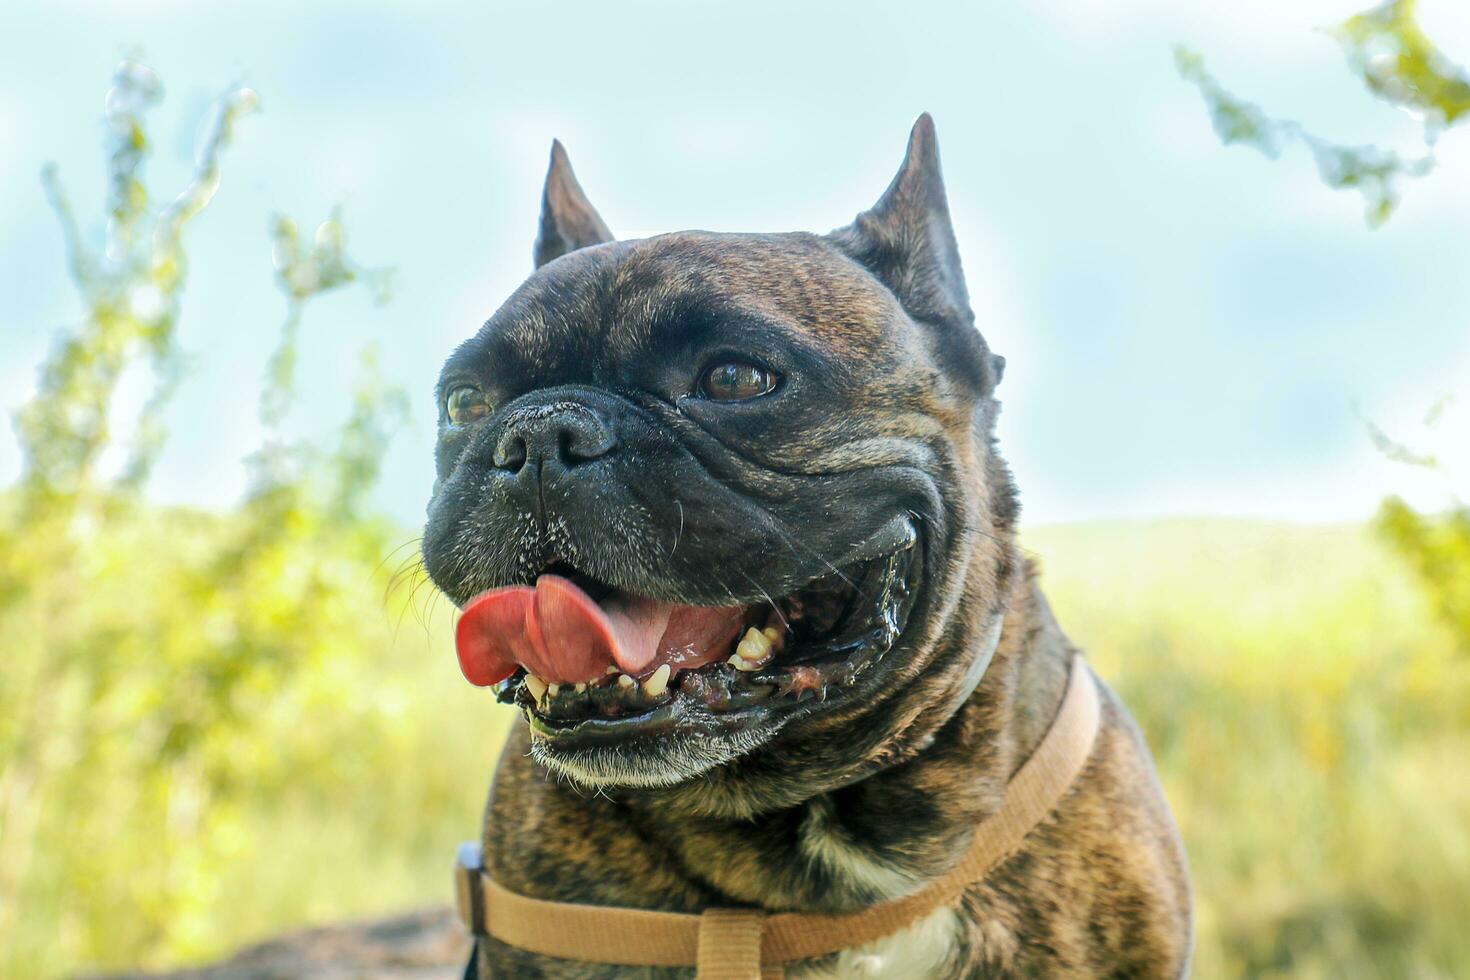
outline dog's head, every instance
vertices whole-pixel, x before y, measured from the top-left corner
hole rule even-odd
[[[994,644],[998,613],[1011,572],[1014,505],[1009,476],[991,448],[1000,367],[973,322],[943,188],[932,121],[924,115],[914,127],[902,169],[874,208],[828,236],[679,233],[617,243],[584,196],[559,145],[553,146],[534,273],[446,363],[439,384],[438,474],[422,545],[426,566],[435,583],[463,610],[456,637],[465,676],[520,705],[529,721],[534,753],[545,766],[582,784],[696,791],[710,807],[746,811],[839,783],[925,739],[972,689]],[[758,772],[765,787],[753,797],[743,786]]]

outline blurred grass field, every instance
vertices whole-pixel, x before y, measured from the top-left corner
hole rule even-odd
[[[1035,528],[1024,537],[1061,622],[1132,709],[1147,734],[1189,852],[1198,904],[1196,977],[1456,977],[1470,973],[1470,940],[1463,927],[1470,900],[1470,666],[1433,622],[1410,578],[1366,528],[1292,526],[1207,518]],[[338,665],[323,663],[306,691],[286,699],[263,760],[237,760],[259,780],[213,836],[222,841],[213,861],[180,889],[166,932],[110,945],[104,935],[149,885],[76,902],[66,852],[107,839],[72,835],[69,821],[39,842],[14,941],[0,956],[0,976],[37,975],[100,967],[197,961],[286,928],[448,900],[447,863],[455,842],[474,835],[493,763],[511,711],[460,679],[448,636],[453,612],[439,599],[384,604],[380,587],[364,581],[358,606],[334,614],[353,623],[354,643],[377,641]],[[165,846],[158,839],[111,839],[104,846],[120,851]],[[211,519],[177,515],[165,522],[177,533]],[[127,544],[141,550],[159,529],[155,523]],[[335,693],[346,690],[355,702],[346,709]]]
[[[1224,519],[1043,527],[1025,537],[1044,567],[1044,582],[1061,622],[1130,707],[1146,733],[1189,853],[1199,911],[1195,975],[1202,977],[1458,977],[1470,974],[1470,939],[1463,928],[1470,902],[1470,665],[1437,623],[1398,559],[1366,528],[1285,526]]]

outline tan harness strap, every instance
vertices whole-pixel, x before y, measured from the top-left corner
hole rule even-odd
[[[524,896],[501,887],[482,869],[478,845],[462,845],[456,868],[456,890],[460,916],[470,930],[526,951],[580,961],[622,965],[696,967],[697,980],[779,980],[783,964],[862,946],[902,930],[942,906],[949,905],[1019,848],[1027,835],[1048,817],[1086,765],[1099,727],[1101,708],[1097,680],[1079,657],[1071,667],[1066,693],[1046,736],[1009,783],[1000,809],[978,825],[972,844],[953,870],[915,893],[847,915],[780,914],[772,916],[750,909],[709,909],[701,915],[547,901]]]
[[[583,961],[636,966],[694,966],[697,960],[701,916],[621,907],[554,902],[525,897],[502,887],[481,870],[476,876],[483,886],[485,895],[483,927],[478,930],[512,946],[535,953]]]
[[[711,908],[700,916],[696,973],[698,980],[761,980],[762,927],[763,913],[753,909]]]

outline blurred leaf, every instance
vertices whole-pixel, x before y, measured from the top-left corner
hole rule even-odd
[[[1175,46],[1174,53],[1176,69],[1182,77],[1199,87],[1209,109],[1213,128],[1221,141],[1227,145],[1242,144],[1253,147],[1269,157],[1276,158],[1285,144],[1297,136],[1294,125],[1276,121],[1267,116],[1260,107],[1232,96],[1207,72],[1201,55],[1182,46]]]
[[[1335,29],[1334,33],[1342,44],[1352,67],[1374,94],[1395,105],[1420,111],[1431,127],[1451,126],[1470,111],[1470,78],[1432,45],[1416,20],[1417,0],[1390,0],[1382,5],[1350,18]]]

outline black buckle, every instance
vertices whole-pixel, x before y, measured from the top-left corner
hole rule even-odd
[[[477,936],[486,934],[485,899],[482,879],[483,861],[481,844],[477,841],[468,841],[458,845],[454,870],[456,903],[459,918],[469,932]]]

